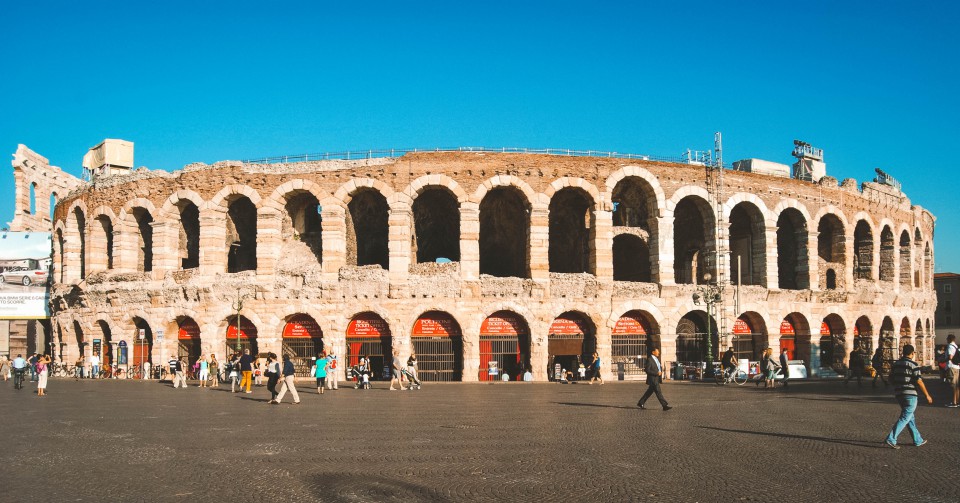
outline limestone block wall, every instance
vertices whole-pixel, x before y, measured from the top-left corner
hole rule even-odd
[[[190,166],[172,173],[144,170],[83,186],[66,195],[55,212],[53,332],[65,358],[90,349],[89,340],[130,341],[143,326],[151,331],[150,360],[158,362],[177,352],[177,329],[188,319],[198,324],[203,353],[225,353],[228,326],[236,323],[236,298],[246,296],[241,315],[256,329],[259,350],[281,352],[285,324],[296,316],[310,316],[321,329],[323,345],[345,355],[350,322],[363,313],[379,316],[390,330],[392,347],[408,355],[418,317],[439,311],[454,318],[462,338],[462,380],[477,380],[488,359],[481,332],[486,319],[499,312],[510,312],[527,325],[531,343],[520,350],[536,380],[547,379],[555,321],[565,317],[577,320],[611,376],[618,322],[631,313],[644,320],[647,345],[659,345],[667,362],[678,360],[685,349],[678,332],[685,321],[706,322],[704,307],[693,302],[692,293],[712,266],[715,247],[740,256],[753,284],[739,289],[739,305],[732,284],[724,289],[725,302],[710,324],[722,319],[729,331],[739,319],[748,321],[754,346],[780,346],[784,320],[796,331],[798,356],[818,371],[823,325],[836,353],[850,353],[855,336],[878,346],[881,332],[904,330],[931,359],[935,297],[932,289],[934,216],[899,193],[870,183],[841,185],[827,177],[821,184],[729,171],[719,215],[705,187],[704,167],[657,162],[541,155],[437,152],[405,155],[399,158],[250,165],[234,162]],[[417,235],[415,226],[430,214],[415,211],[415,203],[424,192],[459,209],[459,260],[417,262],[418,240],[451,237]],[[580,272],[558,272],[550,262],[550,244],[557,245],[563,227],[551,226],[551,203],[559,192],[574,190],[590,205],[583,213],[567,211],[588,231],[577,245],[589,258]],[[313,249],[289,226],[305,220],[305,210],[320,218],[319,242]],[[640,264],[638,255],[615,257],[614,236],[633,235],[650,251]],[[858,257],[871,257],[869,273],[854,281],[854,228],[867,226],[873,239],[857,242]],[[369,246],[370,229],[356,224],[385,216],[387,249]],[[644,269],[650,282],[616,281],[616,263]],[[793,246],[778,242],[778,222],[785,211],[796,221]],[[385,215],[369,215],[378,205],[350,205],[355,196],[372,191],[386,201]],[[182,241],[199,242],[196,267],[183,268]],[[800,279],[795,288],[781,288],[780,255]],[[503,261],[525,264],[521,273],[506,277],[489,268]],[[238,253],[255,253],[255,269],[232,270]],[[237,221],[230,210],[238,203],[256,208],[255,218]],[[198,230],[180,220],[187,205],[195,205],[199,216]],[[716,241],[717,224],[728,237],[733,228],[737,244]],[[484,206],[485,197],[503,188],[501,204]],[[523,243],[516,255],[490,243]],[[232,236],[254,231],[254,247]],[[883,236],[896,236],[897,246],[882,245]],[[639,222],[624,217],[628,211],[645,217]],[[357,265],[366,253],[374,265]],[[689,248],[677,251],[678,235]],[[682,278],[675,271],[697,271]]]

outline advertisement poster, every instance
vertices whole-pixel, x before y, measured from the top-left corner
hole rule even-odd
[[[40,319],[49,318],[49,287],[51,276],[52,254],[51,233],[31,232],[0,232],[0,319]]]

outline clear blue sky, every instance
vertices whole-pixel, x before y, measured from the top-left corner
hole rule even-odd
[[[936,241],[937,271],[960,271],[955,154],[958,146],[960,8],[956,2],[775,2],[579,2],[204,2],[31,2],[6,2],[0,9],[5,28],[0,33],[0,151],[12,154],[21,142],[77,175],[84,152],[107,136],[136,142],[136,165],[173,171],[188,163],[350,149],[469,146],[596,149],[657,155],[677,155],[686,148],[710,149],[714,131],[724,132],[725,162],[754,157],[790,164],[793,138],[803,139],[825,150],[828,175],[870,180],[878,166],[899,179],[912,202],[930,209],[938,218]],[[0,225],[13,218],[13,176],[10,168],[0,178]]]

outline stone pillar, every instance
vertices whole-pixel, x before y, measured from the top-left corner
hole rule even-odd
[[[179,269],[181,264],[179,253],[179,222],[164,220],[156,220],[151,223],[153,231],[153,240],[154,244],[153,253],[153,270],[155,279],[160,279],[168,271],[174,271]]]
[[[336,281],[340,269],[346,264],[346,231],[345,208],[333,201],[325,200],[322,204],[321,216],[322,242],[323,255],[322,268],[324,279],[328,281]]]
[[[549,207],[545,204],[533,203],[530,215],[530,233],[528,250],[528,264],[531,279],[545,282],[549,282]]]
[[[809,289],[816,291],[822,289],[819,280],[819,264],[818,241],[819,232],[813,231],[808,232],[807,251],[807,261],[809,284]]]
[[[409,268],[412,261],[411,252],[412,226],[413,218],[411,206],[404,201],[390,203],[390,208],[388,221],[389,279],[391,295],[397,291],[402,291],[406,289],[409,275]]]
[[[657,256],[656,262],[659,264],[659,283],[663,286],[671,286],[676,284],[675,279],[674,248],[675,244],[674,239],[674,216],[673,211],[664,211],[665,216],[656,219],[658,232],[656,243],[651,242],[650,253]]]
[[[479,334],[470,332],[462,332],[463,352],[463,369],[462,382],[475,382],[479,381],[479,372],[481,368],[479,345]]]
[[[612,211],[605,209],[593,211],[594,228],[595,238],[590,244],[593,257],[592,263],[594,272],[599,283],[604,284],[608,284],[613,281],[613,261],[612,244],[613,240],[612,229],[613,224],[612,215]],[[602,361],[609,361],[605,359]]]
[[[549,358],[548,343],[548,335],[538,336],[536,331],[533,330],[535,324],[531,323],[531,328],[532,332],[531,339],[531,360],[532,372],[534,381],[541,382],[548,381],[549,372],[553,369],[548,369]]]
[[[200,274],[208,276],[227,271],[226,221],[226,210],[220,206],[216,208],[201,209],[199,217],[200,225]]]
[[[257,275],[270,277],[275,274],[278,260],[282,260],[280,253],[283,245],[281,233],[282,215],[277,209],[265,206],[259,209],[257,213]],[[270,281],[260,281],[260,285],[273,285]]]
[[[764,255],[765,259],[765,266],[766,276],[763,284],[768,289],[780,289],[779,280],[778,247],[777,249],[777,236],[778,226],[769,226],[765,228],[765,234],[766,251]]]
[[[665,380],[674,378],[671,372],[672,366],[671,364],[677,361],[676,348],[676,334],[660,334],[661,339],[660,358],[663,371],[663,376]],[[652,347],[647,349],[652,351]],[[639,355],[645,357],[648,355]]]
[[[596,351],[601,361],[601,377],[605,380],[616,380],[617,376],[612,364],[612,329],[605,324],[597,325],[596,338]],[[584,361],[584,365],[588,366],[587,371],[588,379],[590,374],[590,361]]]
[[[478,281],[480,276],[480,253],[479,248],[480,218],[479,205],[473,202],[463,202],[460,207],[460,254],[461,280],[466,281]],[[464,372],[466,373],[466,359]]]
[[[855,248],[855,238],[851,235],[847,235],[845,240],[844,249],[844,260],[843,264],[844,284],[844,288],[838,288],[838,290],[853,291],[855,285],[854,280],[853,259]],[[841,271],[837,271],[838,277]]]

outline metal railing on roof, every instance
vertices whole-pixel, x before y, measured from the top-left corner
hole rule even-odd
[[[511,147],[492,148],[488,147],[456,147],[449,148],[419,149],[415,148],[395,149],[377,149],[353,151],[332,152],[277,156],[243,160],[242,162],[250,164],[271,164],[334,160],[356,160],[400,157],[409,153],[448,152],[510,153],[552,155],[574,157],[594,157],[656,161],[687,164],[689,160],[688,155],[676,156],[659,156],[592,150],[562,149],[538,149]]]

